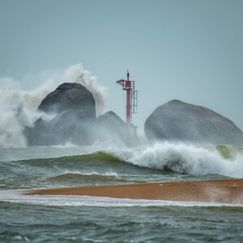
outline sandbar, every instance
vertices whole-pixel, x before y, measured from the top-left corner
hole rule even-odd
[[[153,200],[183,201],[213,202],[236,204],[243,204],[243,179],[227,179],[223,180],[216,180],[194,181],[180,181],[172,182],[150,183],[123,184],[111,185],[86,186],[40,189],[29,190],[24,194],[29,195],[50,195],[83,196],[108,197],[115,198],[140,199]]]

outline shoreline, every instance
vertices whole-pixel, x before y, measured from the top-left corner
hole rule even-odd
[[[216,180],[194,181],[181,181],[173,182],[151,183],[122,184],[108,185],[90,186],[68,187],[59,188],[37,189],[28,190],[23,194],[28,195],[42,195],[55,196],[59,195],[68,196],[86,196],[105,197],[118,198],[137,199],[158,200],[181,201],[190,201],[213,202],[237,204],[243,204],[243,179],[227,179],[223,180]]]

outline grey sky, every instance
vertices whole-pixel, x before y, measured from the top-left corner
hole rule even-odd
[[[141,126],[148,115],[158,106],[172,99],[178,99],[195,104],[206,106],[231,119],[243,129],[243,120],[241,104],[243,94],[243,0],[108,0],[0,0],[0,76],[9,76],[19,80],[24,88],[31,88],[38,85],[37,79],[29,80],[26,76],[34,76],[44,71],[64,68],[77,63],[82,63],[84,67],[98,77],[98,83],[108,88],[109,94],[107,102],[107,110],[112,109],[125,119],[125,94],[114,81],[125,77],[126,68],[130,70],[132,79],[136,80],[139,93],[139,112],[135,118],[135,122]]]

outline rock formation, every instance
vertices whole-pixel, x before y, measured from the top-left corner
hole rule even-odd
[[[87,118],[94,119],[96,115],[95,110],[95,101],[93,96],[91,92],[79,83],[64,83],[58,86],[56,90],[47,95],[42,101],[38,108],[40,111],[57,113],[58,114],[64,111],[73,110],[78,112]]]
[[[57,89],[46,96],[42,101],[38,109],[43,112],[54,116],[50,121],[42,119],[44,118],[39,118],[33,125],[33,127],[26,127],[24,131],[27,141],[29,145],[53,145],[64,144],[68,142],[81,145],[90,145],[97,140],[104,142],[105,141],[118,144],[136,145],[138,143],[138,139],[136,135],[136,130],[134,126],[128,125],[118,116],[113,112],[108,112],[95,119],[95,101],[93,95],[84,87],[80,84],[76,83],[62,83]]]
[[[26,127],[24,132],[29,145],[49,145],[64,144],[67,142],[78,144],[88,145],[93,143],[94,139],[92,127],[95,120],[95,101],[93,96],[83,85],[76,83],[62,83],[57,89],[46,96],[40,104],[38,110],[54,114],[54,118],[49,121],[44,120],[41,118],[36,121],[32,127]]]
[[[238,146],[243,146],[243,133],[232,121],[209,109],[199,106],[185,103],[178,100],[173,100],[158,107],[147,119],[145,123],[145,133],[148,138],[152,140],[167,140],[189,142],[195,143],[228,144]]]

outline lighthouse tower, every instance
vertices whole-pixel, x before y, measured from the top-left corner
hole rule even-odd
[[[128,71],[127,72],[127,77],[125,80],[123,79],[117,81],[118,84],[121,85],[123,90],[126,91],[126,121],[128,125],[132,124],[132,115],[135,113],[137,113],[137,90],[135,90],[135,81],[130,80],[130,75]]]

